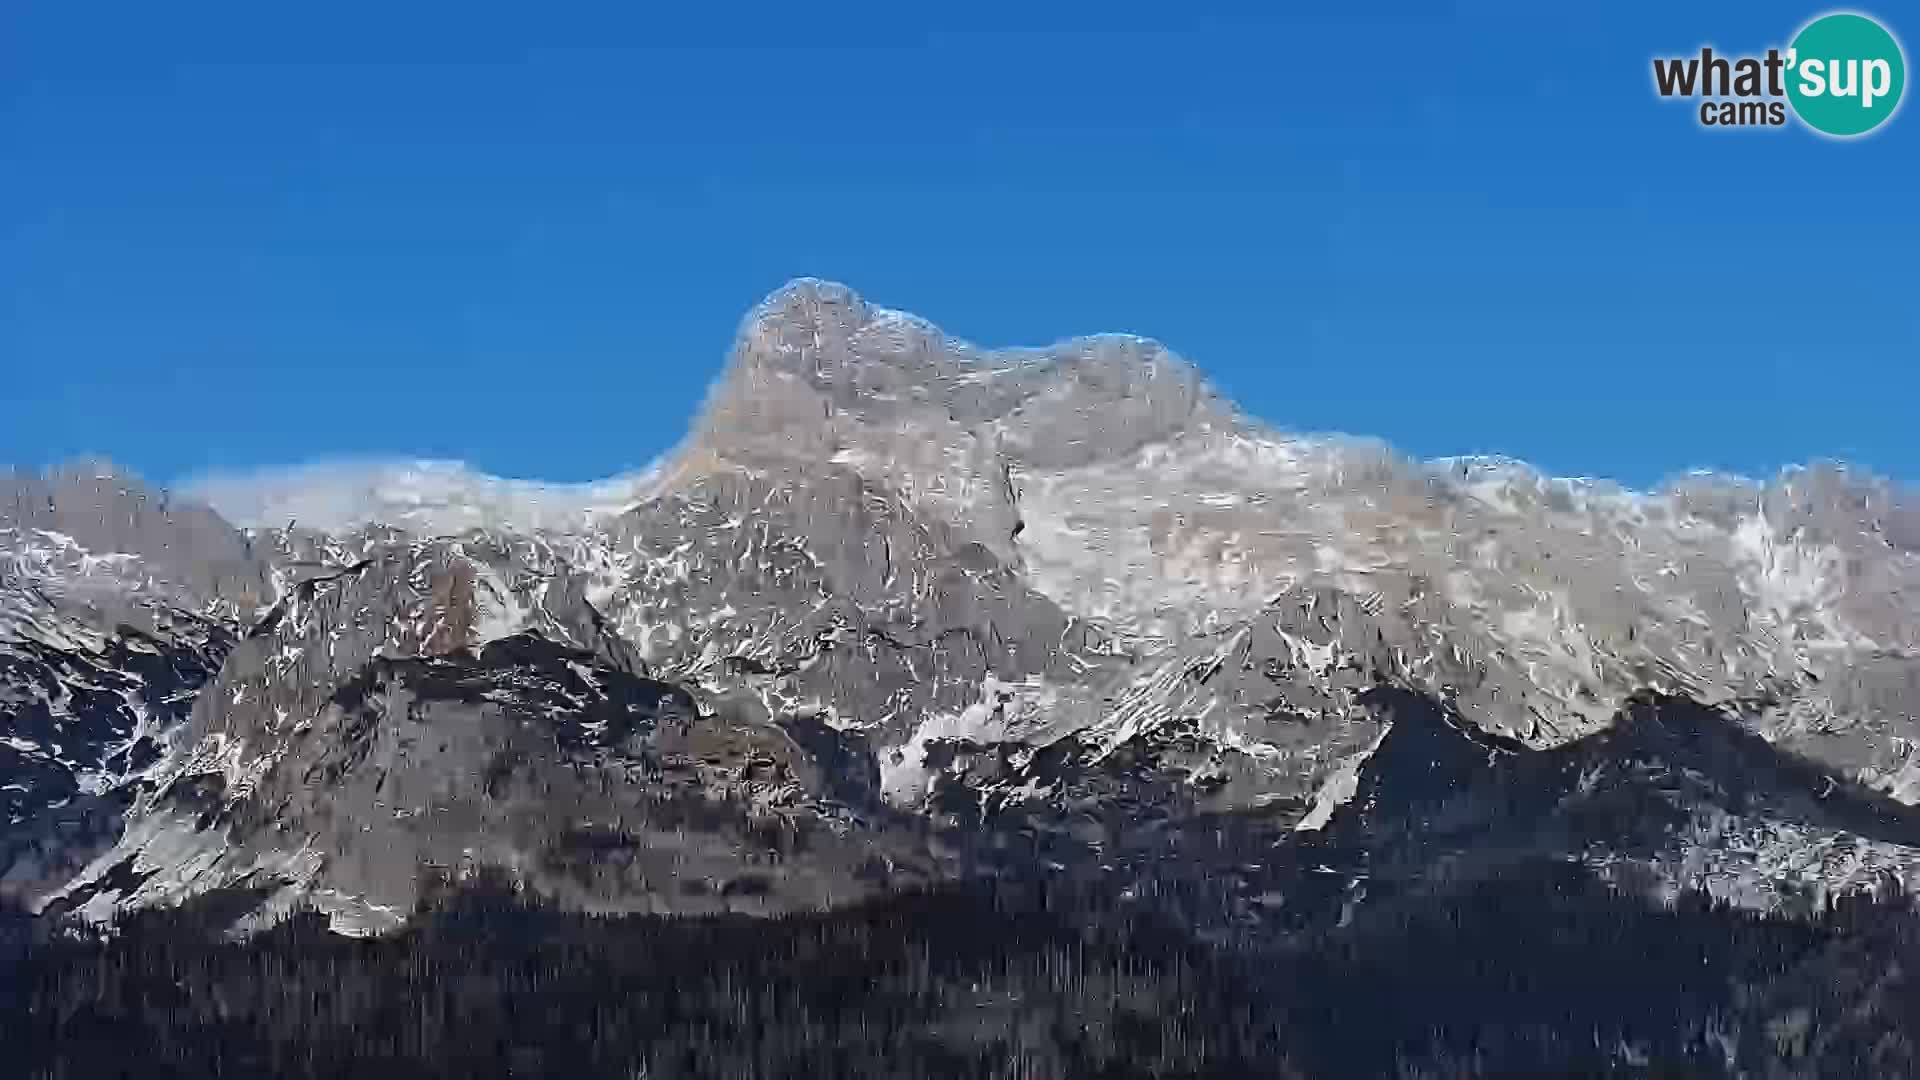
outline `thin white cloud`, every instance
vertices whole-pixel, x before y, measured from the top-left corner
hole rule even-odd
[[[454,460],[338,459],[304,464],[209,472],[191,477],[180,485],[180,491],[207,504],[241,527],[284,526],[290,522],[323,530],[340,530],[371,523],[385,523],[425,532],[456,533],[476,528],[528,531],[579,528],[597,517],[619,512],[648,497],[659,474],[660,464],[588,483],[559,483],[496,477]]]

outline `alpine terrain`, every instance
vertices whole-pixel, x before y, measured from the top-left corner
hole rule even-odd
[[[417,944],[467,896],[500,889],[558,921],[603,917],[606,927],[801,926],[927,903],[912,955],[960,956],[940,926],[989,927],[1030,910],[1118,912],[1209,956],[1281,958],[1210,974],[1208,986],[1264,986],[1199,1014],[1278,1026],[1206,1068],[1320,1075],[1447,1075],[1591,1065],[1626,1072],[1667,1061],[1752,1075],[1913,1075],[1913,931],[1868,950],[1860,926],[1901,925],[1920,880],[1920,496],[1854,468],[1816,464],[1761,481],[1694,473],[1654,493],[1547,476],[1508,459],[1411,460],[1374,441],[1288,433],[1242,412],[1181,358],[1148,339],[1103,335],[1027,350],[983,350],[832,283],[800,279],[756,306],[685,440],[648,471],[572,488],[496,480],[447,464],[316,470],[168,495],[103,461],[0,477],[0,896],[50,949],[108,948],[114,929],[192,911],[237,950],[301,935],[312,956],[343,935]],[[1558,904],[1637,934],[1554,962],[1593,973],[1635,955],[1653,990],[1612,983],[1591,992],[1622,1010],[1685,986],[1686,1001],[1628,1021],[1562,1004],[1492,1040],[1480,1026],[1572,989],[1499,983],[1506,1005],[1439,1020],[1504,934],[1552,944]],[[1385,1059],[1330,1010],[1374,1008]],[[1168,1024],[1200,1007],[1191,988],[1142,1007]],[[1684,935],[1757,943],[1709,963]],[[1189,1067],[1131,1050],[1133,1066],[1165,1075]],[[1058,954],[1088,965],[1103,946],[1091,936]],[[836,1058],[820,1075],[871,1073],[872,1061]],[[938,907],[984,895],[977,917]]]

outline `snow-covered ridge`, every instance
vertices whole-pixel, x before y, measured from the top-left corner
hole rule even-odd
[[[325,723],[338,687],[381,662],[474,653],[523,634],[598,657],[605,673],[638,671],[695,692],[729,732],[775,718],[858,735],[878,760],[872,795],[899,808],[942,812],[953,784],[974,785],[981,806],[1070,797],[1075,775],[1147,748],[1165,774],[1216,809],[1295,806],[1309,835],[1344,814],[1390,723],[1360,699],[1381,681],[1444,701],[1469,725],[1542,751],[1573,744],[1610,726],[1630,697],[1648,688],[1735,711],[1746,730],[1902,799],[1919,791],[1920,503],[1872,475],[1821,465],[1759,482],[1695,473],[1651,493],[1589,479],[1558,479],[1508,457],[1413,460],[1374,439],[1286,432],[1241,414],[1184,361],[1150,340],[1116,335],[1027,350],[981,350],[826,282],[783,288],[750,315],[712,398],[680,447],[651,468],[584,484],[505,479],[453,461],[342,461],[196,477],[187,491],[225,516],[137,512],[157,500],[95,470],[15,496],[13,532],[0,516],[0,632],[103,649],[55,600],[183,582],[231,605],[222,622],[240,639],[194,707],[190,742],[165,767],[218,777],[223,799],[250,799],[310,725]],[[210,887],[270,856],[291,887],[408,902],[412,865],[356,883],[348,846],[330,850],[350,877],[321,877],[296,829],[236,854],[196,826],[195,792],[182,786],[179,806],[141,803],[135,829],[97,872],[136,852],[183,889]],[[196,565],[207,550],[227,552],[228,569]]]
[[[423,534],[457,534],[476,529],[520,532],[581,532],[671,486],[696,449],[709,452],[712,433],[696,418],[689,442],[643,468],[583,483],[497,476],[455,459],[339,459],[198,474],[179,489],[243,528],[298,526],[332,533],[380,523]],[[988,347],[951,335],[917,315],[871,303],[843,284],[801,277],[767,295],[742,321],[731,361],[719,383],[745,378],[742,370],[773,361],[811,370],[825,350],[867,367],[898,367],[898,376],[857,393],[876,404],[893,402],[901,386],[924,380],[963,397],[1007,379],[1040,379],[1026,394],[1049,385],[1045,371],[1084,360],[1098,367],[1144,365],[1176,374],[1174,383],[1197,382],[1200,397],[1213,396],[1200,371],[1153,338],[1121,333],[1077,335],[1044,346]],[[1651,490],[1637,490],[1600,478],[1553,476],[1516,458],[1472,454],[1414,461],[1376,439],[1337,433],[1300,433],[1242,416],[1241,440],[1284,447],[1333,469],[1383,465],[1403,473],[1424,473],[1446,488],[1476,499],[1495,512],[1531,513],[1543,504],[1636,518],[1656,503],[1664,510],[1683,497],[1747,504],[1803,486],[1812,470],[1789,467],[1769,482],[1695,468]],[[1858,469],[1819,466],[1865,488],[1887,492],[1886,481]],[[788,384],[751,381],[750,395],[786,393]],[[1125,379],[1111,387],[1115,393],[1163,392]],[[1920,545],[1920,501],[1908,500],[1914,538]],[[750,425],[788,418],[755,414]],[[911,426],[912,416],[892,417]]]
[[[334,461],[203,474],[189,479],[182,490],[212,507],[231,522],[245,528],[299,526],[325,531],[340,531],[371,523],[388,524],[428,533],[459,533],[474,529],[565,531],[586,528],[599,518],[621,512],[647,496],[660,476],[658,464],[591,482],[567,483],[505,478],[484,473],[456,460]]]

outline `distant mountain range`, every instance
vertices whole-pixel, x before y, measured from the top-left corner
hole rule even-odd
[[[1634,896],[1701,892],[1761,911],[1813,910],[1838,895],[1914,889],[1920,874],[1920,497],[1854,468],[1811,465],[1763,482],[1695,475],[1651,494],[1545,476],[1510,460],[1411,461],[1372,441],[1287,434],[1245,414],[1160,344],[1111,335],[1020,351],[984,351],[827,282],[799,280],[768,297],[743,322],[730,361],[680,446],[646,471],[582,486],[498,480],[449,464],[346,466],[201,481],[190,500],[157,492],[103,461],[0,479],[0,891],[39,912],[96,921],[238,889],[255,898],[230,919],[243,932],[316,908],[344,933],[396,930],[440,884],[500,873],[561,907],[616,914],[821,910],[946,882],[1037,878],[1127,897],[1178,896],[1197,933],[1266,936],[1351,924],[1373,908],[1549,859],[1575,863]]]

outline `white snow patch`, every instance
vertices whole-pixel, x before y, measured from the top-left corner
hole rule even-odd
[[[989,675],[982,683],[980,699],[958,713],[935,713],[924,718],[904,743],[879,754],[883,797],[892,805],[916,808],[929,794],[936,774],[926,766],[927,743],[939,739],[967,739],[980,742],[1002,742],[1007,736],[1005,707],[1012,696],[1013,686]]]
[[[1318,831],[1328,824],[1334,812],[1351,800],[1357,792],[1363,766],[1380,747],[1391,730],[1388,724],[1365,750],[1357,753],[1343,762],[1315,793],[1313,805],[1306,816],[1295,827],[1295,831]]]

